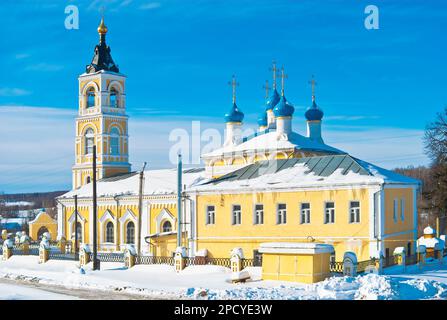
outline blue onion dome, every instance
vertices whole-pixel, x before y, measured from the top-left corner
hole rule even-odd
[[[276,89],[275,87],[271,96],[267,102],[266,105],[266,111],[271,110],[275,109],[274,108],[279,102],[281,98]]]
[[[239,110],[235,102],[233,105],[231,109],[228,113],[226,113],[224,118],[226,123],[233,122],[242,122],[244,116],[243,112]]]
[[[283,94],[280,101],[273,110],[275,117],[288,117],[292,116],[294,112],[294,108],[286,99],[284,95]]]
[[[317,105],[314,99],[312,105],[312,106],[308,108],[306,112],[305,111],[305,116],[308,121],[321,121],[323,117],[324,113],[323,112]]]
[[[268,123],[267,114],[266,112],[262,112],[258,118],[258,124],[260,127],[264,127],[267,126]]]

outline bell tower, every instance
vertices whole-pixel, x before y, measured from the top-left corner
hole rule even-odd
[[[114,62],[111,56],[111,49],[106,43],[106,35],[108,30],[104,23],[103,17],[98,28],[99,38],[99,44],[95,45],[94,55],[91,63],[86,66],[86,72],[79,76],[79,111],[76,120],[75,163],[72,169],[72,177],[73,190],[91,181],[92,174],[92,160],[93,145],[97,146],[97,177],[100,179],[130,172],[131,167],[128,154],[128,117],[125,110],[126,106],[125,84],[126,76],[120,73],[118,67]]]

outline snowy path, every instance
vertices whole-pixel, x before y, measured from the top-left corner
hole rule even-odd
[[[441,265],[426,266],[422,271],[415,266],[408,267],[405,273],[398,267],[386,269],[388,275],[382,276],[372,274],[355,277],[334,277],[312,285],[275,281],[264,281],[260,279],[260,268],[247,268],[253,279],[247,283],[235,285],[230,282],[231,273],[229,269],[218,266],[197,266],[189,267],[177,274],[172,266],[162,265],[137,265],[130,269],[124,269],[122,263],[101,263],[101,271],[92,271],[90,265],[80,270],[76,262],[51,260],[44,264],[38,264],[36,256],[14,256],[6,261],[0,261],[0,279],[18,281],[14,285],[21,284],[39,290],[86,299],[247,299],[405,299],[447,299],[447,260]],[[4,298],[13,298],[5,294]],[[18,295],[23,291],[18,290]],[[4,282],[0,280],[0,286]]]
[[[65,294],[57,293],[52,291],[34,288],[29,285],[20,284],[15,282],[11,281],[0,280],[0,300],[71,300],[78,299],[78,297],[69,294]]]

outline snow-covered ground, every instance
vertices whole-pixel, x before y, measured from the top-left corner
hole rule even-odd
[[[230,282],[231,274],[229,269],[218,266],[197,266],[189,267],[177,274],[170,265],[138,265],[128,270],[120,263],[101,263],[101,271],[91,271],[91,265],[79,270],[76,262],[51,260],[44,264],[38,264],[37,256],[14,256],[6,261],[0,261],[0,278],[18,280],[22,282],[36,283],[40,285],[57,286],[68,288],[97,290],[139,295],[152,298],[181,299],[447,299],[447,259],[442,266],[438,263],[419,270],[416,266],[410,266],[404,274],[399,266],[386,269],[387,275],[370,274],[354,277],[333,277],[319,283],[308,285],[276,281],[262,281],[260,278],[261,268],[248,268],[253,280],[243,284],[234,284]],[[13,296],[3,295],[0,285],[0,298],[13,298]],[[28,295],[19,290],[18,294]],[[33,298],[33,293],[29,292],[29,297]],[[46,299],[44,295],[39,298]]]
[[[0,286],[0,300],[69,300],[78,299],[75,297],[70,295],[60,294],[39,289],[26,287],[21,285],[7,284],[2,283]]]

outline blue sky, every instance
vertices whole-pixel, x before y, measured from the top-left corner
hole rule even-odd
[[[107,42],[111,47],[114,60],[128,77],[127,90],[127,107],[130,117],[131,160],[135,170],[146,160],[153,168],[168,167],[169,131],[175,128],[191,129],[191,120],[200,120],[203,128],[210,127],[223,128],[223,115],[231,105],[231,88],[226,84],[234,73],[238,79],[238,105],[245,113],[247,126],[253,126],[264,102],[264,82],[271,79],[269,68],[273,58],[287,70],[286,95],[295,106],[294,128],[303,134],[305,130],[303,114],[310,101],[309,77],[314,73],[318,83],[317,100],[325,113],[323,134],[327,142],[350,152],[354,155],[388,168],[404,165],[428,164],[421,142],[424,127],[447,102],[446,47],[443,35],[447,22],[446,5],[439,1],[289,1],[280,0],[234,1],[167,0],[163,1],[112,0],[106,1],[18,1],[0,3],[0,46],[0,134],[9,138],[0,142],[2,150],[0,192],[44,191],[69,188],[73,158],[74,121],[77,103],[77,77],[91,60],[98,37],[96,30],[100,17],[100,6],[106,7]],[[364,28],[365,7],[370,4],[377,5],[380,11],[380,30],[368,30]],[[64,28],[65,7],[70,4],[78,6],[80,14],[80,30],[68,30]]]

